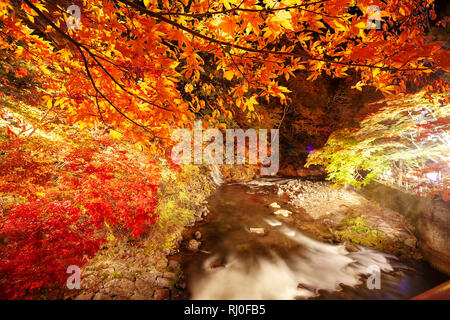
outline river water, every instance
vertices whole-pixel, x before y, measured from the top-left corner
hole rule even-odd
[[[312,229],[320,227],[305,213],[290,207],[284,199],[276,194],[276,184],[285,183],[284,179],[266,179],[250,184],[230,184],[220,186],[208,200],[209,216],[192,230],[202,233],[200,252],[183,251],[180,255],[181,262],[187,287],[182,298],[199,299],[409,299],[447,280],[447,276],[436,271],[423,262],[412,260],[401,261],[394,256],[371,249],[359,246],[356,252],[348,252],[343,244],[324,243],[315,239]],[[293,211],[292,217],[286,218],[273,215],[274,209],[267,205],[275,201],[283,208]],[[368,277],[375,274],[380,269],[380,288],[369,289],[367,283]],[[250,232],[250,228],[263,228],[266,235],[262,236]],[[372,276],[370,283],[375,284]],[[291,224],[294,218],[297,224]]]

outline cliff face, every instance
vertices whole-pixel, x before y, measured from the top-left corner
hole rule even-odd
[[[429,210],[425,210],[419,215],[417,223],[417,231],[420,236],[421,240],[419,244],[426,260],[437,269],[449,275],[450,275],[450,202],[438,201],[432,201],[432,205]]]
[[[408,194],[398,189],[390,187],[377,183],[373,183],[363,189],[363,192],[384,206],[396,211],[407,217],[412,222],[415,227],[415,232],[416,236],[419,240],[419,245],[425,260],[429,262],[432,266],[444,273],[450,275],[450,202],[446,202],[441,200],[433,200],[429,198],[418,198],[414,195]]]

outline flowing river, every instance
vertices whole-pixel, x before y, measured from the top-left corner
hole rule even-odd
[[[412,260],[401,261],[394,256],[372,249],[358,246],[359,251],[349,252],[343,244],[324,243],[314,239],[314,235],[310,230],[318,224],[306,214],[289,206],[283,198],[276,194],[276,185],[287,180],[274,178],[248,184],[230,184],[220,186],[209,199],[208,206],[210,213],[207,218],[192,229],[202,234],[200,251],[195,252],[183,251],[179,256],[187,286],[183,296],[174,298],[207,299],[409,299],[447,280],[448,277],[436,271],[423,262]],[[291,225],[288,219],[273,215],[273,209],[267,205],[275,201],[283,208],[293,211],[293,218],[301,222],[301,227]],[[381,272],[380,289],[368,289],[367,280],[377,267]],[[250,228],[264,228],[264,236],[250,232]]]

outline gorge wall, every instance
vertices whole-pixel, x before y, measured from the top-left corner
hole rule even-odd
[[[414,231],[419,241],[419,246],[424,256],[424,259],[437,269],[445,273],[450,275],[450,202],[446,202],[442,200],[434,200],[430,198],[418,198],[395,188],[383,185],[379,183],[373,182],[362,190],[365,195],[377,201],[382,205],[398,212],[410,219],[415,227]]]

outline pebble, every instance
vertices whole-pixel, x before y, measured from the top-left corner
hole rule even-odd
[[[281,215],[285,217],[287,217],[292,214],[292,212],[288,210],[284,209],[279,209],[275,211],[274,214],[277,215]]]
[[[170,280],[166,278],[160,277],[158,277],[156,281],[156,283],[157,287],[162,288],[168,288],[170,285]]]
[[[271,208],[282,208],[275,202],[274,202],[269,205]]]
[[[265,231],[264,228],[249,228],[250,233],[256,234],[259,235],[263,235],[261,236],[265,235]]]
[[[199,247],[201,243],[201,242],[198,241],[194,239],[192,239],[188,242],[187,247],[187,249],[191,251],[195,251],[194,252],[198,251]]]

